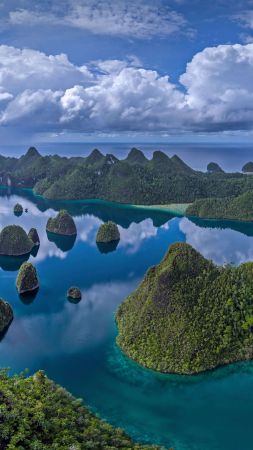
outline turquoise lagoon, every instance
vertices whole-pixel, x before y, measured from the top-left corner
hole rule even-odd
[[[2,189],[0,193],[0,217],[1,227],[11,223],[21,224],[28,232],[31,227],[37,227],[42,242],[38,253],[30,256],[30,261],[36,265],[40,280],[40,289],[36,297],[20,298],[15,290],[15,279],[22,260],[0,257],[0,296],[10,302],[14,310],[15,318],[0,343],[1,367],[11,367],[11,373],[16,373],[28,368],[30,373],[43,368],[50,377],[60,383],[76,396],[83,398],[94,411],[114,425],[122,427],[134,438],[147,443],[155,443],[181,450],[253,450],[252,428],[253,406],[253,363],[241,363],[194,377],[158,374],[144,369],[126,358],[115,345],[116,328],[113,316],[117,307],[138,284],[149,267],[159,262],[172,242],[185,241],[191,244],[206,257],[221,265],[226,263],[239,264],[253,259],[253,224],[233,222],[191,220],[184,217],[174,217],[168,212],[122,207],[104,202],[49,202],[33,195],[30,190],[14,192]],[[78,230],[77,240],[61,239],[45,233],[46,220],[62,207],[66,208],[74,215]],[[119,224],[122,239],[117,247],[98,248],[95,242],[96,232],[100,224],[110,218]],[[83,294],[83,300],[77,304],[70,303],[66,297],[66,291],[72,285],[80,286]],[[14,217],[13,206],[18,201],[29,210],[20,217]]]

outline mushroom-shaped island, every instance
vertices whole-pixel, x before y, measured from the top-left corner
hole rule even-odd
[[[61,210],[57,215],[55,218],[49,218],[46,227],[47,232],[51,233],[58,234],[65,236],[73,236],[77,234],[77,231],[75,223],[71,215],[65,210]]]
[[[76,301],[81,300],[82,296],[81,290],[77,287],[70,287],[68,290],[67,295],[68,299]]]
[[[15,225],[11,225],[4,227],[0,234],[0,255],[13,256],[21,256],[30,253],[34,245],[30,238],[28,236],[25,231],[21,226]]]
[[[120,237],[120,233],[118,228],[116,224],[112,221],[108,221],[100,226],[97,233],[96,238],[96,242],[99,243],[110,243],[114,241],[119,241]]]
[[[18,216],[22,215],[23,211],[23,208],[21,204],[17,203],[14,207],[13,212],[14,210],[14,214]]]
[[[34,246],[39,246],[40,244],[40,239],[36,228],[31,228],[28,234],[28,236],[32,242],[33,242]]]
[[[20,294],[30,293],[36,291],[39,287],[39,282],[36,269],[31,263],[27,262],[25,262],[20,267],[16,281],[16,286],[19,293]]]
[[[11,307],[7,302],[2,299],[0,299],[0,333],[3,333],[9,325],[13,319],[13,311]]]

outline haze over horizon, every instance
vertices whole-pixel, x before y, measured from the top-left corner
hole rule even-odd
[[[251,142],[253,125],[253,4],[252,0],[232,1],[216,0],[203,3],[199,0],[136,0],[101,1],[89,0],[38,1],[24,0],[1,0],[0,6],[0,137],[2,145],[11,145],[37,143],[87,142],[91,141],[132,142]]]

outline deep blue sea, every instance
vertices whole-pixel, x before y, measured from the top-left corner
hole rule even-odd
[[[193,168],[197,170],[205,170],[208,163],[212,161],[217,162],[226,171],[241,171],[242,166],[249,161],[253,161],[253,143],[205,143],[198,142],[189,144],[175,143],[143,143],[139,142],[125,143],[96,142],[86,143],[40,143],[32,142],[42,154],[57,154],[67,156],[87,156],[94,148],[98,148],[103,154],[112,153],[120,159],[125,158],[132,147],[136,147],[143,151],[148,158],[151,158],[154,150],[162,150],[170,156],[176,154],[180,157]],[[28,149],[24,145],[8,146],[4,146],[0,144],[0,154],[18,156],[24,153]]]
[[[116,329],[114,315],[117,308],[127,295],[135,289],[149,267],[159,262],[172,242],[185,241],[192,245],[206,257],[221,265],[227,262],[237,264],[253,259],[253,223],[191,220],[164,212],[119,207],[105,203],[68,202],[62,203],[45,201],[32,195],[31,191],[18,191],[14,193],[1,189],[0,194],[0,227],[13,223],[20,224],[28,231],[32,227],[38,228],[41,244],[37,255],[30,256],[30,261],[36,265],[40,280],[40,288],[35,298],[20,298],[15,289],[15,279],[22,260],[0,257],[0,295],[12,305],[14,312],[14,319],[0,344],[1,367],[10,367],[13,374],[28,368],[30,373],[43,368],[50,377],[60,383],[75,395],[82,398],[99,416],[124,429],[133,437],[143,442],[160,444],[180,450],[252,450],[253,384],[253,363],[241,363],[194,377],[158,374],[142,368],[125,357],[115,345]],[[78,230],[77,240],[54,239],[46,234],[45,227],[47,219],[63,206],[73,214]],[[116,249],[99,249],[94,241],[99,224],[109,219],[118,223],[121,235],[120,243]],[[66,291],[72,284],[81,287],[83,297],[79,304],[70,303],[66,297]],[[18,200],[29,211],[18,218],[13,215],[13,206]]]

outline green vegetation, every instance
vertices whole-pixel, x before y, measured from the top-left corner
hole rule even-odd
[[[150,268],[142,283],[123,303],[118,310],[116,318],[119,332],[117,342],[125,353],[139,363],[149,368],[159,371],[186,374],[193,374],[236,361],[253,359],[253,263],[243,264],[237,268],[228,266],[224,267],[218,267],[203,257],[189,245],[184,243],[178,243],[171,246],[167,254],[158,266]]]
[[[36,269],[32,264],[28,262],[24,262],[20,267],[16,281],[16,285],[17,289],[20,294],[28,293],[34,291],[39,288],[39,283]]]
[[[71,287],[68,289],[67,296],[69,298],[75,300],[80,300],[82,298],[82,294],[79,288],[77,287]]]
[[[222,168],[216,163],[214,162],[210,162],[207,166],[207,171],[210,173],[216,173],[223,172]]]
[[[19,226],[15,225],[11,225],[4,227],[0,234],[0,255],[19,256],[24,255],[31,252],[34,245],[30,238],[27,235],[23,228]]]
[[[94,415],[84,406],[80,400],[74,398],[66,390],[49,380],[41,371],[28,378],[21,376],[9,377],[6,371],[2,370],[0,374],[1,417],[0,426],[0,450],[83,450],[87,449],[102,450],[124,449],[125,450],[158,449],[158,447],[140,445],[133,442],[122,430],[114,428]]]
[[[96,238],[96,242],[99,243],[109,243],[114,241],[118,241],[120,239],[120,235],[119,230],[116,224],[111,221],[108,221],[100,226],[97,233]]]
[[[86,158],[81,157],[69,158],[57,156],[41,156],[36,149],[32,148],[19,159],[0,156],[0,183],[7,186],[9,181],[13,187],[24,187],[33,188],[34,192],[50,199],[99,199],[141,205],[160,205],[174,203],[191,203],[197,199],[236,196],[253,189],[253,177],[246,177],[241,173],[225,173],[220,170],[209,173],[204,173],[193,170],[177,156],[169,157],[161,151],[154,152],[152,160],[148,160],[140,150],[133,148],[125,160],[119,160],[115,156],[108,154],[104,156],[97,148]]]
[[[197,200],[186,209],[186,214],[190,216],[196,216],[202,218],[211,218],[249,221],[253,221],[253,190],[236,197],[220,198],[209,198],[201,200]]]
[[[242,172],[247,173],[253,173],[253,162],[249,162],[245,164],[242,168]]]
[[[73,219],[70,214],[66,211],[61,209],[55,218],[49,218],[47,224],[46,228],[48,232],[62,235],[67,236],[72,236],[77,234],[77,231],[75,223]]]
[[[18,215],[22,215],[23,211],[23,208],[21,204],[17,203],[14,207],[14,214],[20,216]]]
[[[2,299],[0,299],[0,333],[3,333],[9,325],[13,319],[13,312],[11,306],[7,302]]]

